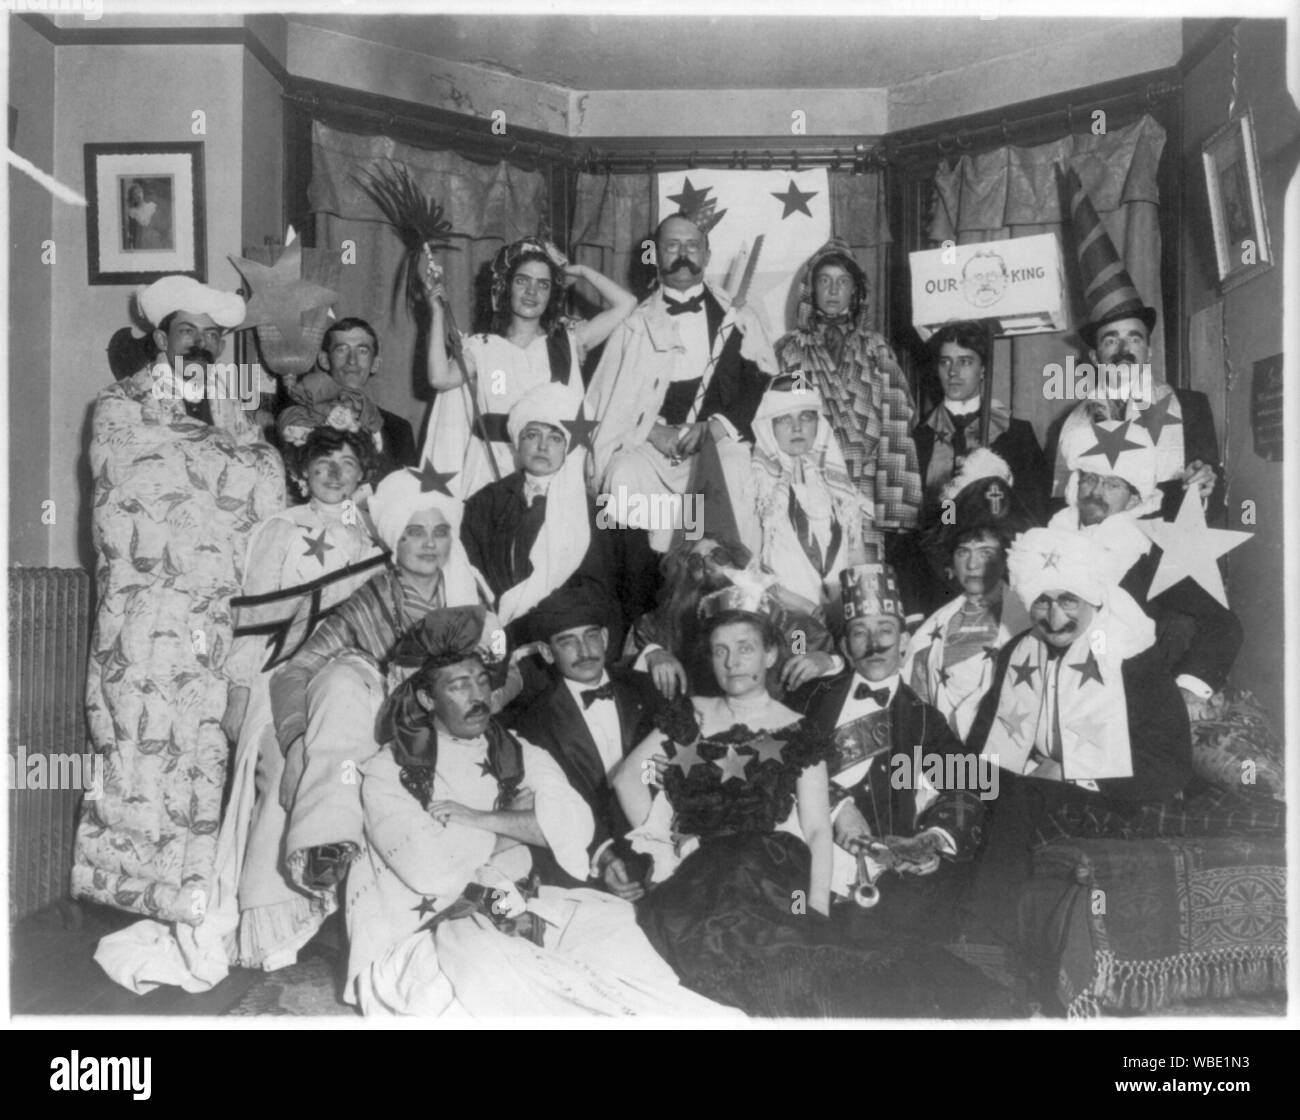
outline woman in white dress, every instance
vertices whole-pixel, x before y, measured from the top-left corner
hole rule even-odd
[[[635,296],[590,267],[570,264],[553,245],[529,238],[505,246],[493,261],[493,319],[489,333],[465,336],[462,341],[464,372],[447,350],[445,328],[444,291],[441,272],[431,260],[425,283],[433,312],[427,363],[429,384],[437,393],[421,460],[429,460],[439,472],[456,472],[448,484],[462,501],[488,483],[517,469],[505,422],[511,407],[530,390],[548,382],[564,383],[573,393],[573,412],[576,417],[584,395],[579,365],[589,350],[603,342],[636,306]],[[609,307],[590,320],[574,322],[562,318],[565,286],[578,278],[587,280]],[[481,430],[473,434],[472,388],[481,420]]]

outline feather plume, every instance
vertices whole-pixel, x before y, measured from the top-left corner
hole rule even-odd
[[[408,308],[413,310],[421,300],[420,257],[426,247],[431,254],[435,249],[455,250],[449,239],[453,233],[450,222],[445,219],[442,206],[419,188],[405,165],[389,160],[386,166],[379,165],[352,178],[379,208],[385,222],[394,228],[406,248],[394,280],[392,299],[395,307],[399,292],[404,291]]]

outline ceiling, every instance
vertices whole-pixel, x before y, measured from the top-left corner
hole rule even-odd
[[[577,90],[640,89],[838,89],[893,87],[917,78],[962,69],[981,62],[1027,54],[1021,64],[1032,67],[1034,53],[1063,39],[1115,30],[1117,19],[894,17],[873,16],[658,17],[597,15],[527,16],[331,16],[294,13],[290,21],[438,58],[467,63]],[[1143,20],[1144,27],[1158,22],[1176,25],[1178,20]]]

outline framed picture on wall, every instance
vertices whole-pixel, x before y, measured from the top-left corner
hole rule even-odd
[[[1219,283],[1225,292],[1274,266],[1263,200],[1252,114],[1248,111],[1234,117],[1206,141],[1202,151],[1211,215]]]
[[[206,264],[203,146],[202,142],[85,144],[84,149],[87,200],[88,282],[92,285],[148,283],[166,274],[183,274],[205,282]]]

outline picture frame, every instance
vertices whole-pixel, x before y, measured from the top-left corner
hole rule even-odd
[[[181,274],[206,282],[206,225],[203,142],[162,142],[158,143],[96,143],[84,145],[87,210],[88,279],[89,285],[120,285],[148,283],[168,274]]]
[[[1225,292],[1272,268],[1274,264],[1263,198],[1253,117],[1248,110],[1235,116],[1203,144],[1202,155],[1211,215],[1214,244],[1220,288]]]

